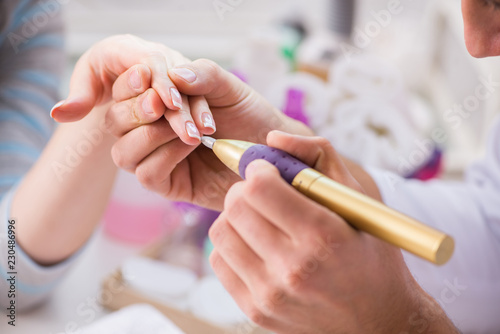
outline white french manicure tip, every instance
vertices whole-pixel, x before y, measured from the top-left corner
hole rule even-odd
[[[172,102],[174,106],[180,109],[182,109],[182,104],[178,103],[178,102],[173,100]]]

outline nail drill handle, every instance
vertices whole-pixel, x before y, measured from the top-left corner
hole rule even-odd
[[[304,195],[335,212],[356,228],[363,231],[436,264],[445,264],[454,252],[454,242],[452,238],[442,232],[425,225],[371,198],[333,180],[313,169],[284,151],[266,146],[235,140],[217,140],[213,146],[214,152],[224,164],[244,178],[247,166],[254,160],[263,159],[276,166],[282,177]]]
[[[303,170],[310,167],[282,150],[272,148],[268,146],[258,144],[252,146],[245,151],[242,156],[239,163],[239,173],[241,177],[245,179],[245,171],[248,165],[253,161],[257,159],[263,159],[274,165],[279,170],[281,177],[291,184],[298,173]]]

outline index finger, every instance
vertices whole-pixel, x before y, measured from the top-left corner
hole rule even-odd
[[[318,231],[327,226],[336,227],[336,237],[341,240],[346,240],[353,231],[351,227],[337,215],[319,204],[308,198],[295,189],[280,177],[279,171],[271,164],[263,160],[255,160],[246,168],[246,178],[245,191],[247,195],[246,202],[272,223],[287,234],[294,240],[302,240],[313,231]]]
[[[124,101],[131,98],[137,97],[143,93],[151,87],[151,70],[147,65],[143,64],[138,64],[133,66],[119,76],[114,83],[112,89],[112,97],[115,102],[119,102]]]
[[[176,52],[156,43],[147,42],[137,37],[128,35],[110,37],[96,44],[79,59],[71,78],[69,96],[54,107],[50,114],[59,122],[66,122],[77,121],[89,113],[94,106],[107,102],[110,98],[111,84],[123,73],[133,66],[140,63],[147,65],[150,69],[152,74],[152,87],[157,91],[165,105],[172,110],[179,110],[182,106],[182,99],[177,89],[168,76],[167,71],[169,67],[185,63],[188,60]]]

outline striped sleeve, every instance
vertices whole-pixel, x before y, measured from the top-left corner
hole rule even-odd
[[[60,78],[64,67],[63,36],[60,1],[53,0],[43,1],[23,0],[3,1],[0,37],[0,258],[0,306],[4,311],[11,299],[5,291],[10,291],[10,284],[6,282],[12,271],[16,272],[16,294],[15,298],[17,309],[27,308],[39,303],[47,296],[68,267],[67,262],[51,267],[42,267],[31,260],[17,244],[15,248],[15,265],[8,261],[8,228],[10,217],[10,204],[17,185],[39,157],[53,131],[54,123],[49,114],[51,107],[57,102]]]

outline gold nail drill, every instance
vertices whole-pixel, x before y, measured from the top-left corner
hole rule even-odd
[[[333,180],[324,175],[283,151],[263,145],[243,141],[222,139],[217,140],[210,137],[204,136],[201,143],[212,149],[216,155],[225,165],[243,178],[245,177],[245,170],[249,163],[256,159],[263,159],[275,165],[284,179],[304,195],[338,214],[354,227],[436,264],[441,265],[447,262],[453,254],[454,248],[454,240],[449,236],[401,213],[396,211],[373,199]]]

